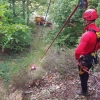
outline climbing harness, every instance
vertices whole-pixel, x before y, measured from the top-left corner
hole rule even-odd
[[[81,75],[85,72],[89,73],[88,70],[87,66],[86,68],[87,65],[86,60],[87,60],[85,56],[81,56],[78,61],[79,71],[80,76]]]
[[[94,33],[95,33],[97,38],[96,43],[94,47],[93,52],[90,53],[92,61],[95,63],[93,64],[97,64],[99,61],[98,56],[96,50],[96,46],[99,41],[100,43],[100,31],[96,32],[95,30],[91,29],[87,30],[90,31]]]
[[[100,40],[100,31],[98,32],[97,32],[94,30],[90,28],[88,31],[90,31],[96,34],[97,38],[97,42],[99,42]]]

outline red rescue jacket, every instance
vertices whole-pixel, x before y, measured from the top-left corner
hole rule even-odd
[[[90,53],[98,50],[99,48],[100,50],[100,42],[97,42],[97,37],[95,33],[91,31],[87,31],[90,29],[92,29],[96,31],[97,32],[99,32],[100,30],[94,23],[93,23],[89,24],[89,25],[85,27],[85,31],[87,32],[83,33],[82,37],[81,37],[79,45],[76,47],[75,52],[75,59],[78,60],[81,54],[82,55],[86,55]]]

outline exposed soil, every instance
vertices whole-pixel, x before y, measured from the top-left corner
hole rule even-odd
[[[34,86],[29,88],[29,90],[25,91],[23,96],[24,96],[23,100],[27,100],[24,98],[31,98],[28,100],[100,100],[100,96],[99,98],[100,92],[97,96],[96,98],[95,95],[95,90],[92,95],[87,97],[83,96],[78,96],[75,92],[80,89],[80,82],[78,78],[77,76],[77,78],[70,75],[70,77],[69,78],[65,80],[65,79],[63,80],[61,79],[58,73],[51,73],[43,77],[43,79],[39,81],[38,79],[38,83],[36,80],[36,84],[33,85]],[[32,86],[32,83],[31,85]]]
[[[30,88],[25,91],[24,92],[23,96],[23,100],[25,100],[25,98],[31,98],[28,100],[100,100],[99,93],[96,98],[95,96],[95,92],[93,90],[93,95],[87,97],[83,96],[78,96],[76,93],[76,91],[81,89],[80,87],[80,83],[79,79],[78,72],[76,65],[76,63],[73,56],[73,51],[72,51],[68,49],[67,51],[62,49],[63,50],[51,50],[51,52],[49,52],[45,58],[46,60],[44,61],[43,68],[47,70],[48,70],[46,74],[41,78],[43,79],[33,81],[30,85]],[[88,80],[91,81],[91,80],[92,79]],[[65,70],[62,70],[63,69]]]
[[[100,100],[100,94],[97,95],[97,97],[95,97],[95,93],[93,90],[93,95],[86,97],[82,96],[78,96],[76,93],[76,91],[80,89],[80,83],[79,79],[78,72],[76,65],[76,62],[72,59],[74,59],[72,51],[68,50],[69,51],[62,50],[58,50],[56,51],[54,50],[49,53],[48,54],[45,59],[47,59],[46,60],[42,66],[45,70],[45,71],[44,75],[37,79],[33,80],[32,79],[26,87],[25,86],[26,83],[21,85],[24,85],[24,89],[19,91],[17,89],[9,95],[3,95],[7,97],[2,98],[2,100]],[[33,70],[33,73],[37,72],[38,68],[35,69],[37,70]],[[0,84],[0,89],[4,89],[2,87],[2,84]],[[8,89],[11,90],[12,90],[13,87],[12,86]],[[35,43],[34,46],[38,44],[36,43]],[[88,80],[91,81],[91,80],[92,79]],[[17,81],[22,81],[20,80],[19,80]],[[39,72],[38,74],[40,74]],[[0,92],[1,94],[1,90]],[[38,42],[38,39],[37,40]]]

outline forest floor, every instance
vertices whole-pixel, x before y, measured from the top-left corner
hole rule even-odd
[[[0,100],[100,100],[100,92],[95,98],[95,92],[94,90],[92,95],[87,97],[83,96],[78,96],[76,93],[76,91],[81,89],[80,86],[80,82],[78,74],[78,70],[76,64],[76,63],[73,56],[73,49],[72,51],[68,49],[68,50],[59,49],[57,50],[53,50],[51,49],[49,53],[48,52],[41,66],[36,66],[36,69],[28,73],[33,76],[35,75],[33,74],[38,74],[38,78],[37,78],[33,80],[31,79],[30,81],[26,76],[25,78],[26,74],[25,74],[21,77],[18,76],[18,80],[14,80],[17,86],[16,85],[16,90],[13,90],[13,86],[9,85],[9,92],[8,90],[6,94],[3,95],[5,96],[1,99]],[[38,42],[42,42],[38,40],[40,39],[39,38],[38,34],[35,34],[34,46],[36,46],[38,47],[41,43],[39,44],[36,43]],[[0,80],[0,94],[5,93],[1,91],[3,90],[2,80]],[[37,61],[39,57],[40,57],[40,53],[38,58],[37,54],[36,53],[37,58],[33,60]],[[40,28],[39,32],[41,32],[40,30],[43,28]],[[100,68],[98,71],[98,75],[100,70]],[[89,85],[91,80],[91,78],[89,81]],[[36,62],[36,63],[37,64],[39,62]],[[38,49],[37,47],[36,49],[34,50]],[[15,79],[17,79],[16,76]],[[24,80],[23,81],[23,82],[20,81]],[[28,84],[27,82],[28,79]],[[100,82],[99,85],[100,87]],[[21,88],[23,87],[24,89]],[[19,74],[21,74],[20,72]],[[5,92],[5,89],[4,90]],[[11,91],[13,92],[10,92]]]
[[[69,79],[65,79],[63,80],[58,77],[60,77],[59,74],[55,73],[50,73],[52,74],[46,75],[47,76],[43,77],[43,80],[41,80],[36,83],[35,87],[28,88],[30,89],[26,91],[25,90],[24,98],[23,100],[27,100],[25,98],[31,98],[28,100],[100,100],[100,93],[96,95],[94,90],[93,93],[91,96],[80,96],[76,94],[76,91],[81,89],[80,86],[80,82],[78,78],[79,77],[72,77],[72,75],[70,75]],[[39,82],[41,83],[38,83]]]
[[[45,58],[44,64],[41,66],[45,69],[47,69],[45,73],[42,77],[41,79],[38,79],[32,82],[29,87],[30,87],[28,91],[28,88],[27,91],[24,92],[24,96],[23,100],[25,100],[25,98],[31,98],[28,100],[100,100],[100,94],[97,95],[97,97],[95,97],[95,92],[90,96],[87,97],[83,96],[78,96],[76,93],[76,91],[81,89],[80,86],[80,81],[79,79],[77,67],[73,57],[73,49],[72,51],[68,50],[51,50],[49,54],[48,52]],[[63,67],[65,71],[64,71],[60,68]],[[59,73],[58,69],[59,70],[60,69],[60,73]],[[33,74],[35,71],[35,70],[33,70]],[[89,83],[91,80],[90,78]],[[67,52],[69,51],[70,53]],[[64,67],[61,66],[66,66]],[[37,70],[39,69],[35,69]],[[73,68],[70,68],[71,67]]]

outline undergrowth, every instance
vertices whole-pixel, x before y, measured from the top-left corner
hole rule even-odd
[[[21,90],[23,91],[27,90],[30,83],[30,82],[34,82],[34,80],[42,79],[42,78],[45,74],[50,72],[54,73],[58,72],[61,76],[61,79],[63,76],[63,79],[69,78],[70,75],[76,75],[73,72],[73,71],[76,72],[76,64],[73,53],[73,49],[68,49],[63,48],[59,49],[55,47],[50,48],[50,49],[44,57],[43,59],[40,58],[44,56],[43,55],[46,49],[47,49],[46,45],[44,45],[43,40],[43,36],[39,37],[41,35],[35,34],[34,35],[38,38],[33,39],[32,43],[31,48],[27,48],[25,52],[17,53],[12,53],[0,55],[1,61],[0,63],[1,65],[0,69],[3,69],[0,72],[1,77],[3,78],[5,82],[7,87],[7,92],[8,90],[9,94],[17,90]],[[30,65],[32,64],[36,65],[36,70],[30,70]],[[42,62],[39,61],[42,60]],[[10,84],[10,89],[9,87]],[[41,31],[41,28],[40,29]]]
[[[52,49],[48,52],[47,56],[46,56],[44,61],[42,67],[46,69],[45,70],[53,72],[58,72],[61,76],[62,77],[65,79],[66,78],[68,78],[68,76],[72,75],[76,76],[75,75],[74,73],[78,72],[75,70],[77,69],[76,65],[76,61],[75,61],[73,53],[74,53],[73,49],[67,49],[69,48],[65,49]]]

